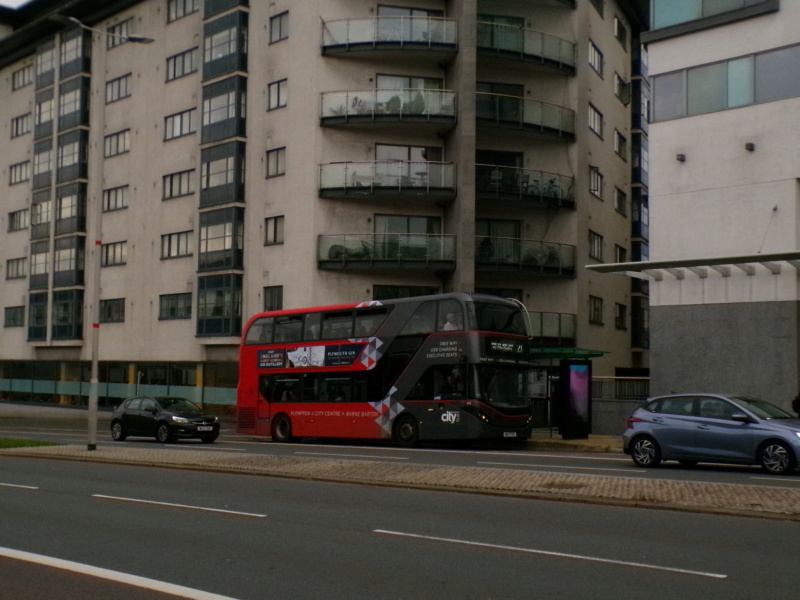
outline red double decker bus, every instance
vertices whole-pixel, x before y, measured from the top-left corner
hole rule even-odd
[[[530,434],[533,407],[528,393],[529,343],[524,312],[515,302],[488,295],[454,293],[365,303],[260,313],[249,320],[240,347],[240,372],[237,407],[239,432],[272,436],[273,441],[284,442],[303,437],[376,439],[392,439],[397,445],[412,446],[423,440],[465,440],[485,438],[526,439]]]

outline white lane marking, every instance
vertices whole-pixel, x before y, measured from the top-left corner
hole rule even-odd
[[[146,504],[164,506],[204,511],[259,518],[266,518],[268,515],[219,509],[162,502],[131,498],[120,497],[97,494],[93,494],[92,497],[100,499],[104,499]]]
[[[645,473],[639,469],[639,471],[632,469],[620,469],[574,466],[552,465],[528,464],[516,463],[486,462],[478,461],[478,464],[497,466],[510,466],[524,468],[566,469],[579,470],[602,471],[623,472],[629,474],[641,475]]]
[[[338,458],[339,457],[372,459],[393,460],[409,460],[409,457],[396,457],[376,456],[352,454],[336,454],[326,453],[304,452],[296,452],[297,455],[302,455],[321,456]]]
[[[661,566],[581,555],[549,551],[509,546],[446,538],[383,530],[373,530],[373,533],[418,539],[486,548],[506,550],[554,557],[580,560],[646,569],[721,579],[725,579],[729,576],[723,574],[697,571]]]
[[[0,483],[0,487],[6,487],[24,489],[33,490],[37,490],[40,488],[39,487],[23,485],[4,483]]]
[[[237,600],[233,598],[165,582],[75,562],[7,548],[0,547],[0,556],[24,561],[100,578],[176,596],[196,600]]]

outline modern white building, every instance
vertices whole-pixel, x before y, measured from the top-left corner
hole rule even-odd
[[[546,366],[561,356],[595,356],[594,373],[608,376],[647,372],[647,288],[587,271],[583,265],[647,258],[647,84],[637,40],[641,17],[636,2],[619,0],[411,0],[405,1],[305,0],[33,0],[18,10],[0,10],[0,136],[4,136],[0,254],[0,299],[4,318],[0,341],[0,396],[5,399],[84,405],[93,356],[100,363],[101,407],[136,392],[180,394],[210,406],[234,404],[239,336],[244,320],[259,311],[452,291],[482,291],[519,299],[531,313],[535,342]]]
[[[647,42],[653,97],[650,149],[651,261],[648,265],[605,265],[591,269],[632,273],[650,281],[652,393],[705,391],[736,392],[759,396],[788,407],[798,390],[798,270],[800,266],[800,189],[798,185],[800,144],[800,3],[789,0],[672,1],[651,0],[651,30],[641,37]]]

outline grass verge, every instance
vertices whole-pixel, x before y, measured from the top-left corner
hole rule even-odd
[[[8,449],[29,447],[48,446],[55,446],[59,444],[29,440],[4,439],[0,438],[0,449]]]

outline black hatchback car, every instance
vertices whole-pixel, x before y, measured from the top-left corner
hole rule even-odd
[[[220,424],[217,416],[203,414],[199,408],[191,402],[183,398],[154,396],[144,396],[126,399],[112,412],[111,425],[112,438],[116,441],[123,441],[129,436],[153,436],[160,442],[165,443],[180,438],[198,438],[205,443],[213,443],[219,436]]]

